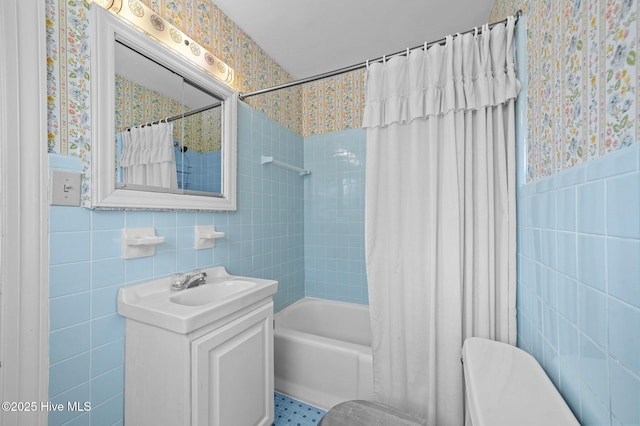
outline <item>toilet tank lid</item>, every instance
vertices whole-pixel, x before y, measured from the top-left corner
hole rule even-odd
[[[473,426],[537,426],[541,425],[570,426],[579,426],[578,422],[555,387],[537,361],[525,351],[504,343],[474,337],[465,340],[462,350],[467,401]]]

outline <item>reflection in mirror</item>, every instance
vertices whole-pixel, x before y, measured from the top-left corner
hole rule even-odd
[[[115,45],[115,88],[116,188],[185,193],[196,193],[203,192],[219,196],[222,192],[222,100],[191,83],[184,78],[118,41]]]

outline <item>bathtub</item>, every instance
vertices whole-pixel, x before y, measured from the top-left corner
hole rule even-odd
[[[354,399],[371,399],[373,383],[372,356],[369,315],[368,306],[364,305],[310,298],[304,298],[275,315],[274,346],[274,363],[275,387],[277,391],[325,410],[341,402]]]

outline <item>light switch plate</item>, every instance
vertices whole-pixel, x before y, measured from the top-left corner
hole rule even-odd
[[[60,170],[52,169],[50,177],[50,205],[80,206],[81,173],[79,172]]]

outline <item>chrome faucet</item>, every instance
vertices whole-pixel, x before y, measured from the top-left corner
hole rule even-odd
[[[183,274],[185,275],[177,274],[173,276],[171,288],[173,291],[177,291],[187,289],[201,285],[206,283],[207,272],[196,270],[189,274]]]
[[[206,279],[207,275],[206,272],[202,271],[194,271],[187,279],[186,285],[185,288],[190,288],[198,286],[206,283]]]

